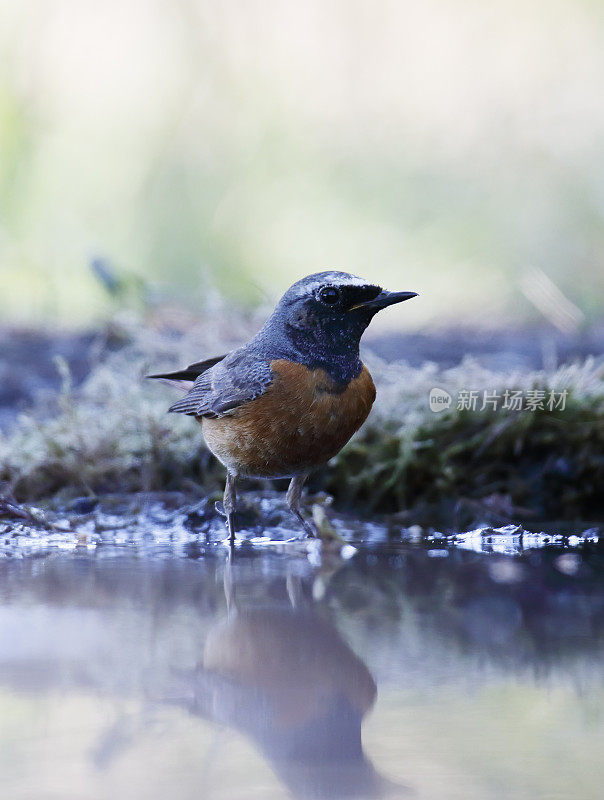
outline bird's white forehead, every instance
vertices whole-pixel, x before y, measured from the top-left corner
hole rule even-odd
[[[373,285],[370,281],[354,275],[333,270],[320,273],[315,276],[311,276],[294,287],[298,296],[309,294],[323,286],[327,285],[348,286],[356,286],[360,287]]]

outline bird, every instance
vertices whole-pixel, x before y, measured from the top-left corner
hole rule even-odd
[[[365,421],[375,400],[376,389],[369,371],[360,358],[359,346],[362,335],[376,313],[389,306],[419,296],[414,291],[389,292],[378,285],[346,272],[329,270],[309,275],[297,281],[283,295],[265,324],[250,341],[229,353],[194,363],[179,371],[149,375],[153,379],[193,383],[186,395],[169,407],[169,412],[189,415],[201,423],[203,436],[209,449],[226,468],[226,481],[222,504],[216,503],[217,511],[225,517],[230,543],[234,544],[236,531],[237,483],[240,478],[290,479],[286,503],[310,538],[317,534],[314,524],[303,516],[301,508],[302,488],[311,471],[325,464],[336,455]]]

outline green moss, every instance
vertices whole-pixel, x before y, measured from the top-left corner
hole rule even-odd
[[[359,434],[336,458],[332,470],[324,473],[324,487],[335,496],[369,510],[394,511],[412,508],[419,503],[435,506],[464,499],[498,498],[509,507],[542,519],[598,519],[602,515],[604,475],[604,394],[600,368],[590,359],[583,364],[567,367],[551,374],[541,373],[506,375],[479,369],[471,361],[438,375],[432,366],[416,371],[403,366],[384,367],[385,386],[381,403]],[[569,391],[564,410],[510,411],[449,411],[436,415],[428,409],[428,396],[431,386],[445,387],[453,394],[462,387],[502,391],[506,388]]]

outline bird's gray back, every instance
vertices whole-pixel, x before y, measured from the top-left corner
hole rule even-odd
[[[218,417],[254,399],[264,393],[272,381],[273,375],[270,364],[270,359],[263,351],[263,346],[254,339],[247,344],[229,353],[225,358],[198,377],[190,391],[180,400],[171,406],[170,411],[195,416]]]

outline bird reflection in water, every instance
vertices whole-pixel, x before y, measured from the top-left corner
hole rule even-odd
[[[236,729],[254,742],[279,778],[296,797],[310,798],[385,797],[400,796],[402,790],[378,774],[364,752],[361,739],[361,722],[373,706],[377,694],[376,685],[367,667],[344,641],[334,626],[310,608],[297,608],[284,605],[244,608],[231,612],[227,620],[212,629],[207,639],[202,664],[193,672],[183,676],[189,699],[184,702],[191,712]]]

